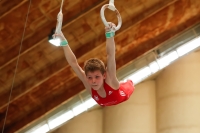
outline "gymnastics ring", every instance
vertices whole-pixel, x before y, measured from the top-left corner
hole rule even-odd
[[[109,27],[108,23],[105,18],[104,12],[106,8],[108,8],[116,13],[118,19],[118,23],[117,27],[114,27],[116,31],[120,29],[122,24],[122,21],[121,16],[119,12],[115,7],[114,4],[105,4],[101,9],[101,11],[100,12],[102,21],[106,27]]]

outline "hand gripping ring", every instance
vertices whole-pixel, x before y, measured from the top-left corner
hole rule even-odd
[[[115,26],[116,31],[119,30],[122,24],[122,20],[120,14],[117,9],[116,9],[114,5],[110,4],[105,4],[101,9],[101,11],[100,12],[102,21],[106,27],[109,27],[108,23],[105,18],[104,13],[105,9],[108,8],[114,11],[115,11],[116,14],[118,19],[118,24],[116,28]]]

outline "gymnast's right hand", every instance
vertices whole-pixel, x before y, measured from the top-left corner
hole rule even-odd
[[[59,39],[60,41],[60,45],[58,46],[67,46],[68,45],[68,41],[67,40],[63,34],[62,32],[58,32],[60,33],[56,33],[53,35],[53,39]]]
[[[54,35],[53,33],[53,39],[57,39],[57,38],[61,40],[61,41],[66,40],[66,39],[62,32],[56,33],[56,31]]]

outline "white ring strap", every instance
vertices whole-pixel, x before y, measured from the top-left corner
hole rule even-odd
[[[60,5],[60,10],[62,13],[62,9],[64,0],[62,0],[61,7]]]
[[[62,10],[64,0],[62,0],[61,7],[60,5],[60,10],[57,16],[57,23],[55,32],[58,33],[60,33],[62,28],[63,17]]]
[[[114,5],[114,0],[110,0],[109,3],[109,4],[108,8],[113,11],[117,10],[116,9]],[[113,7],[114,7],[114,8],[113,9]]]
[[[106,21],[104,13],[106,8],[108,8],[116,13],[118,19],[118,23],[117,27],[114,27],[116,31],[119,30],[122,24],[122,21],[121,16],[119,12],[115,7],[114,4],[114,0],[110,0],[110,3],[109,4],[105,4],[101,9],[100,13],[102,21],[106,27],[109,27],[108,22]]]

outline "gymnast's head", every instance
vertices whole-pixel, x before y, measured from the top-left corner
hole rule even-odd
[[[85,74],[87,77],[88,72],[101,71],[99,72],[103,75],[104,74],[106,70],[105,71],[105,66],[103,62],[99,59],[96,58],[92,58],[90,59],[86,61],[85,60],[84,67]]]
[[[88,60],[84,63],[84,68],[85,74],[87,78],[88,82],[91,86],[92,88],[96,90],[100,88],[103,83],[103,82],[106,77],[106,69],[104,64],[100,59],[94,58],[92,58]]]

